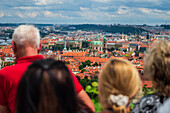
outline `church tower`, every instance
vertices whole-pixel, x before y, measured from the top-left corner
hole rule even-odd
[[[103,41],[103,50],[104,54],[107,54],[107,41],[106,36],[104,36]]]
[[[67,52],[66,43],[66,39],[64,42],[64,46],[63,53]]]

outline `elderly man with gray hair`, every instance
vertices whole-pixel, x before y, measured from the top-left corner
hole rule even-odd
[[[0,113],[6,113],[10,112],[11,113],[15,113],[16,93],[18,85],[20,81],[20,80],[27,69],[27,68],[33,61],[41,59],[43,59],[45,58],[41,55],[39,55],[40,49],[41,51],[40,37],[39,30],[35,27],[31,25],[22,25],[15,29],[15,30],[12,37],[12,46],[14,53],[16,57],[15,65],[6,67],[1,70],[0,71]],[[80,102],[86,110],[94,112],[94,106],[92,102],[80,84],[77,79],[71,71],[70,72],[72,76],[77,94],[77,96],[80,101]]]

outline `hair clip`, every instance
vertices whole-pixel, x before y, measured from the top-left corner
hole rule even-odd
[[[129,100],[128,96],[125,96],[121,94],[117,95],[115,95],[111,94],[108,99],[109,104],[113,105],[114,104],[118,105],[119,106],[123,106],[121,105],[126,106],[127,105]]]

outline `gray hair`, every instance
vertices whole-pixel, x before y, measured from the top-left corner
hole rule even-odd
[[[32,25],[20,25],[20,26],[16,28],[14,32],[12,37],[12,41],[13,41],[18,45],[25,47],[26,46],[30,46],[36,48],[38,48],[40,44],[40,34],[38,28],[37,28]]]

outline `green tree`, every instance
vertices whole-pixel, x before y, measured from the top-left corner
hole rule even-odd
[[[130,55],[129,54],[125,54],[125,57],[130,57]]]
[[[96,62],[91,66],[98,66],[100,65]]]
[[[101,106],[99,102],[98,93],[98,88],[97,90],[98,83],[96,82],[92,82],[92,84],[87,86],[86,86],[85,90],[89,95],[93,103],[94,103],[95,109],[96,112],[100,112],[102,110]]]
[[[83,73],[87,71],[86,69],[81,69],[81,73]]]
[[[112,47],[111,46],[111,51],[114,51],[116,49]]]
[[[79,70],[83,69],[84,67],[85,66],[81,65],[79,66]]]
[[[139,59],[144,59],[141,57],[139,57]]]
[[[125,52],[127,52],[127,49],[122,50]]]
[[[91,62],[92,61],[88,60],[84,62],[81,62],[83,63],[79,66],[79,70],[80,70],[87,66],[91,66]]]
[[[144,85],[142,89],[143,95],[145,96],[149,94],[151,94],[155,92],[154,88],[146,88],[146,85]]]
[[[64,61],[65,64],[70,64],[70,62],[68,61]]]
[[[84,41],[82,41],[82,47],[84,48],[88,48],[90,44],[90,42]]]

